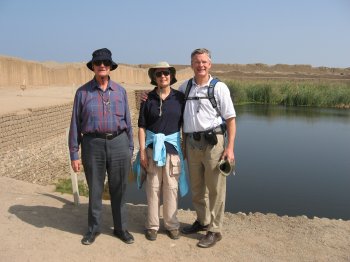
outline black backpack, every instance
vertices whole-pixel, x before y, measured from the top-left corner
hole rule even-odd
[[[210,82],[208,89],[208,93],[207,97],[189,97],[189,93],[192,87],[192,82],[193,78],[192,78],[190,79],[189,79],[185,92],[185,101],[190,100],[209,99],[213,107],[217,112],[217,115],[220,116],[221,114],[218,108],[216,100],[214,94],[214,88],[218,81],[219,82],[221,81],[217,78],[213,78]]]

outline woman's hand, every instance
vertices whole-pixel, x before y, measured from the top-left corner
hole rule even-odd
[[[144,150],[140,150],[140,162],[142,167],[146,170],[148,169],[148,162],[147,153],[146,149],[142,149]]]

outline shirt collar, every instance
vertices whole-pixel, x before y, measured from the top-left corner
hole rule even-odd
[[[108,77],[108,85],[106,89],[106,90],[109,89],[113,90],[114,92],[116,89],[116,87],[111,84],[111,80],[109,75]],[[92,85],[94,89],[98,89],[102,90],[99,87],[99,83],[97,81],[95,77],[93,79]]]
[[[157,90],[157,87],[156,87],[148,94],[154,96],[158,98],[159,98],[159,97],[156,90]],[[168,97],[176,95],[175,94],[174,90],[171,86],[170,88],[170,92],[167,98],[165,99],[168,99]]]
[[[209,73],[209,79],[207,83],[205,83],[207,84],[202,86],[209,86],[211,81],[213,78]],[[195,78],[193,76],[192,81],[192,85],[194,85],[200,87],[202,87],[195,82]]]

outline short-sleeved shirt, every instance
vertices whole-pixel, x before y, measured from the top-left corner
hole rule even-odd
[[[184,94],[178,91],[171,88],[170,93],[162,102],[161,112],[162,112],[160,117],[160,98],[156,91],[157,89],[156,87],[153,91],[149,92],[147,101],[141,103],[141,104],[138,122],[138,127],[147,129],[151,131],[156,134],[158,133],[162,133],[165,135],[169,135],[180,131],[183,121],[184,98]],[[174,154],[178,154],[175,148],[170,143],[165,142],[166,149],[167,153]],[[148,146],[152,148],[153,144]]]
[[[228,119],[236,116],[236,114],[230,94],[230,92],[226,84],[220,81],[215,85],[214,92],[214,96],[217,102],[218,106],[221,116],[218,116],[217,111],[213,107],[209,99],[187,100],[184,111],[184,118],[183,129],[185,133],[199,132],[209,130],[214,128],[218,126],[222,123],[223,119]],[[208,97],[208,89],[210,82],[213,78],[210,76],[209,80],[204,86],[200,86],[195,83],[194,79],[192,79],[192,87],[189,94],[189,97]],[[183,83],[179,88],[182,93],[185,93],[188,81]]]

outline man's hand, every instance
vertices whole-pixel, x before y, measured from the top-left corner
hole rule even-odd
[[[74,172],[80,172],[81,168],[81,161],[79,160],[72,160],[71,162],[71,166]]]
[[[226,159],[231,163],[233,163],[235,159],[234,157],[234,153],[233,150],[230,150],[226,148],[223,153],[220,160],[225,159]]]
[[[139,102],[144,102],[148,100],[148,93],[151,91],[145,91],[141,94],[140,99],[141,101]]]

